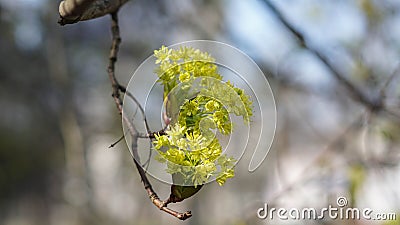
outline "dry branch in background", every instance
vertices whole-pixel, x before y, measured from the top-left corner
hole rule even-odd
[[[60,18],[58,23],[62,25],[76,23],[80,21],[88,20],[100,17],[114,12],[118,10],[122,5],[129,0],[64,0],[60,2],[59,9]]]
[[[352,98],[356,101],[366,106],[369,110],[374,111],[386,111],[382,96],[376,95],[370,96],[361,89],[352,83],[347,79],[345,75],[341,74],[335,67],[328,59],[328,58],[317,49],[308,43],[301,32],[290,23],[287,19],[270,0],[263,0],[264,3],[279,20],[296,38],[299,43],[299,45],[305,48],[316,56],[330,71],[339,83],[345,87]]]

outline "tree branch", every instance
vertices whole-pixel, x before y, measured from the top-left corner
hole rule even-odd
[[[118,87],[120,91],[124,93],[133,100],[138,107],[141,113],[145,124],[146,131],[151,139],[151,137],[150,135],[155,132],[151,132],[149,127],[148,122],[146,117],[145,112],[139,101],[133,96],[133,94],[126,90],[126,88],[119,84],[118,83]],[[154,138],[154,135],[153,136]]]
[[[160,200],[157,194],[153,189],[150,182],[147,177],[145,172],[143,168],[140,164],[140,161],[137,149],[137,142],[138,136],[134,136],[131,138],[133,138],[131,147],[133,155],[134,162],[141,178],[145,189],[149,197],[154,205],[161,210],[181,220],[186,220],[186,219],[191,217],[192,215],[190,211],[187,211],[183,213],[177,212],[173,210],[168,208],[166,203],[164,201]]]
[[[167,134],[164,129],[156,132],[150,132],[146,134],[140,134],[139,133],[138,138],[148,138],[152,139],[156,137],[156,135],[158,136],[167,135]]]
[[[117,57],[121,40],[119,29],[117,12],[115,12],[111,14],[112,21],[111,19],[111,21],[112,43],[109,56],[109,62],[107,71],[108,73],[109,79],[112,85],[112,97],[113,97],[119,112],[122,114],[122,105],[123,105],[122,101],[120,97],[119,86],[120,86],[116,78],[115,73],[115,64],[117,60]]]
[[[181,220],[185,220],[192,216],[191,211],[187,211],[183,213],[178,212],[168,208],[166,203],[160,200],[157,194],[153,189],[151,184],[147,177],[146,173],[140,163],[140,158],[139,158],[137,142],[139,137],[139,134],[130,120],[123,113],[123,103],[120,97],[120,90],[130,94],[130,96],[137,104],[143,114],[144,114],[143,108],[141,106],[134,96],[127,92],[125,88],[120,85],[117,80],[115,74],[115,65],[117,58],[119,47],[121,40],[119,31],[118,18],[117,12],[113,12],[111,15],[112,23],[111,21],[112,43],[109,57],[108,74],[109,78],[112,85],[113,94],[112,95],[116,104],[117,108],[128,128],[130,134],[132,138],[131,151],[132,149],[132,157],[140,176],[143,183],[145,189],[151,201],[156,207],[165,212]],[[149,136],[152,135],[149,131]],[[147,127],[147,121],[146,124]]]
[[[312,53],[331,71],[334,76],[347,90],[350,94],[353,99],[363,104],[368,107],[372,111],[377,111],[384,110],[384,105],[382,99],[378,96],[371,97],[364,93],[362,89],[359,88],[352,83],[343,75],[329,62],[328,58],[323,55],[320,51],[312,46],[305,40],[304,35],[291,24],[282,14],[270,0],[263,0],[264,3],[286,28],[295,36],[299,43],[299,45],[307,49]]]
[[[112,13],[116,11],[124,4],[129,0],[64,0],[60,2],[59,9],[60,18],[58,22],[60,25],[71,24],[81,21],[94,19]]]
[[[399,62],[389,77],[384,83],[380,90],[380,95],[384,98],[388,97],[387,96],[387,89],[389,85],[394,79],[394,78],[400,74],[400,64]]]

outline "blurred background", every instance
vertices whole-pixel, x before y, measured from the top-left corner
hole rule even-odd
[[[0,224],[14,225],[37,224],[77,225],[84,224],[330,224],[400,224],[400,71],[399,67],[400,45],[400,0],[270,0],[179,1],[133,0],[123,6],[119,13],[122,42],[116,72],[120,83],[126,85],[136,68],[160,46],[195,39],[207,39],[225,42],[242,50],[253,58],[267,76],[275,96],[278,119],[275,139],[268,156],[260,168],[253,173],[247,172],[249,153],[236,170],[236,177],[220,187],[215,183],[209,184],[193,197],[170,207],[179,210],[191,210],[194,216],[183,223],[160,211],[151,204],[144,190],[125,143],[121,142],[114,148],[107,148],[122,136],[121,122],[111,95],[111,87],[107,77],[106,68],[111,40],[109,16],[62,27],[58,25],[58,1],[38,0],[0,0],[0,153]],[[299,208],[336,206],[337,196],[346,196],[351,207],[370,208],[377,213],[397,213],[397,220],[390,221],[342,220],[315,220],[307,221],[259,220],[255,212],[267,202],[270,207]],[[169,186],[152,179],[153,185],[162,199],[169,196]],[[288,27],[292,26],[304,35],[304,42],[298,40]],[[357,93],[361,93],[367,100],[360,99]]]

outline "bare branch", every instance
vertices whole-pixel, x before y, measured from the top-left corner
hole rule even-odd
[[[380,94],[382,98],[386,98],[387,96],[387,89],[389,85],[394,79],[396,76],[400,74],[400,63],[397,64],[397,65],[390,76],[389,77],[385,82],[380,90]]]
[[[145,189],[149,197],[154,205],[161,210],[172,215],[177,218],[181,220],[185,220],[192,216],[191,211],[187,211],[183,213],[177,212],[173,210],[168,208],[166,203],[164,201],[160,200],[157,194],[153,189],[151,184],[147,177],[146,173],[140,163],[140,158],[139,158],[137,142],[138,142],[139,134],[130,120],[122,113],[123,109],[123,103],[120,97],[120,91],[122,91],[130,94],[132,99],[138,104],[138,106],[144,115],[143,109],[134,96],[127,92],[125,88],[119,84],[116,78],[115,73],[115,65],[117,58],[119,47],[121,40],[119,32],[118,18],[117,11],[111,14],[112,21],[111,25],[112,37],[112,43],[109,57],[108,74],[110,81],[112,85],[113,94],[112,95],[116,104],[117,108],[119,112],[122,116],[124,122],[127,126],[129,132],[132,138],[131,149],[132,157],[140,176],[143,183]],[[149,132],[149,136],[153,134]]]
[[[110,145],[109,148],[112,148],[117,144],[124,139],[125,135],[122,135],[119,139]]]
[[[262,0],[265,4],[271,11],[280,21],[296,38],[301,46],[307,49],[317,57],[331,72],[334,76],[347,90],[350,94],[353,99],[363,104],[373,111],[378,111],[384,109],[384,105],[382,99],[377,96],[374,98],[372,98],[365,93],[359,88],[352,83],[333,66],[333,64],[317,49],[307,43],[305,39],[303,34],[292,25],[282,14],[276,7],[275,5],[268,0]]]
[[[150,132],[146,134],[144,134],[142,133],[138,135],[138,138],[148,138],[152,139],[156,137],[156,135],[158,136],[167,135],[167,134],[164,129],[156,132]]]
[[[109,78],[112,85],[112,91],[113,91],[112,95],[114,99],[119,112],[122,114],[122,106],[123,104],[121,98],[120,99],[119,85],[115,75],[115,64],[117,60],[118,50],[119,52],[119,46],[121,41],[119,29],[117,12],[115,12],[111,14],[112,19],[111,23],[112,39],[112,43],[110,51],[108,70],[107,68]]]
[[[124,4],[129,0],[64,0],[60,2],[59,9],[60,18],[58,22],[61,25],[77,23],[77,22],[97,18],[115,12]]]
[[[183,213],[177,212],[167,207],[164,201],[160,200],[157,194],[153,189],[150,182],[147,177],[145,172],[143,168],[140,164],[140,159],[138,153],[137,146],[137,142],[138,136],[134,136],[132,141],[131,148],[133,156],[133,159],[138,171],[143,183],[145,189],[149,197],[154,205],[161,210],[172,215],[177,218],[181,220],[185,220],[190,217],[192,216],[191,211],[187,211]]]
[[[118,84],[119,87],[118,87],[121,92],[125,93],[128,97],[132,99],[138,107],[142,115],[145,125],[146,131],[149,135],[149,136],[151,139],[150,135],[153,133],[150,130],[147,119],[145,113],[144,109],[140,103],[133,95],[133,94],[126,90],[126,88],[121,85]],[[154,135],[153,136],[154,138]]]

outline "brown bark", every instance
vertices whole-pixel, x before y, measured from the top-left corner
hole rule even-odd
[[[77,23],[77,22],[81,21],[94,19],[117,11],[120,7],[129,0],[64,0],[60,2],[59,9],[60,18],[58,22],[61,25]]]

